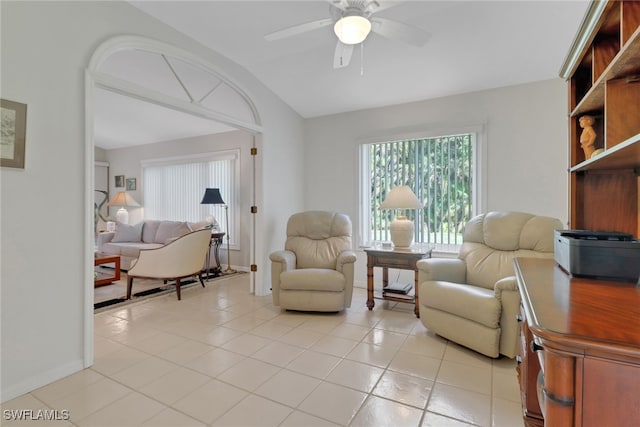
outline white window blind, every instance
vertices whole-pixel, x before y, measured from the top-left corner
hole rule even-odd
[[[237,164],[239,153],[235,150],[188,157],[143,161],[143,181],[144,215],[145,219],[167,220],[197,222],[205,220],[210,215],[214,216],[221,230],[229,234],[231,245],[237,244],[238,228],[237,212],[238,188],[238,168]],[[229,224],[227,224],[224,205],[202,205],[201,201],[206,188],[219,188],[223,200],[229,207]]]

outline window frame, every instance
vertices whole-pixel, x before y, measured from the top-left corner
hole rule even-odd
[[[358,171],[358,211],[357,240],[360,248],[366,248],[381,242],[370,240],[369,231],[369,220],[364,218],[369,216],[371,203],[370,196],[370,174],[368,170],[369,159],[368,153],[364,146],[368,144],[410,140],[429,139],[452,135],[474,134],[474,150],[472,150],[472,179],[473,183],[471,216],[475,216],[486,209],[486,176],[485,169],[487,155],[486,144],[486,124],[474,125],[442,127],[416,131],[392,133],[368,138],[362,138],[357,141]],[[436,247],[435,251],[445,253],[458,253],[459,245],[451,245],[446,249]]]

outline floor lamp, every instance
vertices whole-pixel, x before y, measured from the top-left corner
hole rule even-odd
[[[201,204],[224,205],[225,210],[226,222],[227,258],[228,266],[224,273],[234,273],[237,271],[230,267],[230,245],[229,226],[228,205],[226,205],[221,196],[219,188],[207,188],[203,197]]]

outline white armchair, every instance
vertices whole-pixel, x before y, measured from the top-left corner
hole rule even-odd
[[[354,266],[356,256],[352,249],[351,235],[352,231],[351,221],[347,215],[332,212],[318,211],[296,213],[290,217],[287,224],[287,237],[284,250],[275,252],[270,255],[273,304],[284,309],[327,312],[340,311],[350,306],[353,292]]]
[[[204,285],[201,273],[208,251],[211,234],[210,228],[189,233],[159,248],[153,249],[141,249],[138,257],[128,271],[127,299],[131,298],[133,278],[157,278],[165,281],[175,279],[176,285],[177,299],[181,300],[181,279],[188,277],[197,276],[202,286]]]
[[[420,317],[427,329],[446,338],[490,357],[496,357],[500,354],[513,358],[517,353],[518,327],[517,316],[519,312],[520,299],[514,274],[513,260],[517,257],[537,257],[552,258],[554,249],[554,229],[562,229],[562,223],[557,219],[517,212],[491,212],[472,218],[465,226],[462,246],[456,259],[435,258],[418,261]]]

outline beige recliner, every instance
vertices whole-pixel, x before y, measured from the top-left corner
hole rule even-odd
[[[352,226],[349,218],[346,214],[322,211],[310,211],[293,214],[289,219],[287,225],[287,237],[284,250],[275,252],[270,255],[273,304],[289,310],[331,312],[343,310],[351,305],[353,289],[355,253],[352,249]]]
[[[562,224],[558,219],[518,212],[492,212],[473,217],[465,226],[462,245],[457,259],[433,258],[418,261],[420,317],[424,325],[432,332],[490,357],[498,357],[500,353],[512,359],[517,353],[518,328],[517,315],[519,311],[520,299],[514,274],[513,260],[517,257],[553,257],[554,245],[554,229],[562,229]]]

